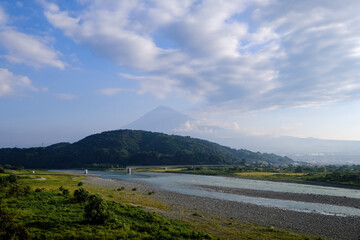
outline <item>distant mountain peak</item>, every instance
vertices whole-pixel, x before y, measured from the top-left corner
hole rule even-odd
[[[152,110],[153,111],[159,111],[159,110],[163,111],[164,110],[169,111],[173,111],[177,112],[175,110],[167,106],[161,105]]]
[[[151,114],[163,113],[170,114],[179,115],[179,114],[181,115],[185,115],[169,107],[161,105],[162,106],[159,106],[152,110],[143,116],[145,116]]]
[[[169,107],[165,106],[160,106],[147,113],[138,119],[121,128],[126,129],[141,130],[150,131],[168,133],[174,133],[175,129],[184,124],[188,121],[192,121],[192,118],[173,109]]]

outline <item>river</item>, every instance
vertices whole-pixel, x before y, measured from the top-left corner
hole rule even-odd
[[[143,181],[157,188],[169,191],[177,192],[183,194],[199,196],[238,202],[248,203],[262,206],[279,208],[280,209],[300,212],[319,213],[317,214],[340,216],[344,217],[351,216],[360,216],[360,209],[351,207],[339,206],[327,204],[275,199],[245,196],[240,194],[234,194],[203,188],[199,185],[245,189],[265,191],[321,195],[343,197],[360,199],[360,190],[334,187],[279,182],[226,177],[193,175],[187,174],[175,174],[147,172],[135,172],[129,175],[125,172],[115,171],[92,171],[88,173],[99,175],[101,178],[116,179],[127,181]]]

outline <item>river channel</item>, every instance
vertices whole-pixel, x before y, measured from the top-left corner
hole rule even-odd
[[[205,176],[185,174],[153,173],[154,172],[137,172],[130,174],[118,171],[92,171],[88,173],[97,175],[102,178],[123,180],[124,181],[141,181],[149,184],[156,188],[188,195],[192,195],[230,201],[248,203],[268,207],[272,207],[287,210],[345,217],[350,216],[360,216],[360,208],[349,207],[318,203],[312,203],[299,201],[275,199],[245,196],[240,194],[234,194],[203,188],[199,185],[244,189],[290,193],[309,194],[353,198],[360,199],[360,190],[352,189],[303,184],[256,180],[226,177],[210,176]]]

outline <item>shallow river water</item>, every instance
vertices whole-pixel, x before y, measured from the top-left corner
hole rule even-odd
[[[275,207],[280,209],[329,215],[344,216],[360,216],[360,209],[349,207],[325,204],[296,201],[253,197],[246,196],[221,192],[202,188],[197,185],[202,185],[224,187],[264,191],[270,191],[290,193],[310,194],[332,196],[355,198],[360,199],[360,190],[322,186],[279,182],[234,178],[227,177],[207,176],[184,174],[175,174],[144,172],[135,172],[130,175],[124,172],[112,171],[92,171],[88,173],[99,175],[102,178],[118,179],[128,181],[143,181],[157,188],[169,191],[177,192],[183,194],[199,196],[238,202],[241,202],[270,207]]]

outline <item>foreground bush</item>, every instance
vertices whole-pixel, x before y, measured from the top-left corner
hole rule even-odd
[[[89,196],[89,192],[83,188],[82,188],[75,190],[73,196],[74,194],[74,197],[75,201],[79,203],[86,202],[88,200]]]
[[[86,203],[85,210],[84,219],[88,222],[92,223],[93,224],[102,224],[106,222],[106,221],[110,219],[110,214],[107,208],[107,204],[106,203],[100,196],[96,195],[91,195],[88,200],[87,205]]]
[[[1,204],[0,207],[0,239],[18,239],[25,240],[30,239],[30,236],[28,232],[25,228],[25,227],[21,225],[14,222],[13,218],[14,218],[11,214],[6,211],[2,209]]]

